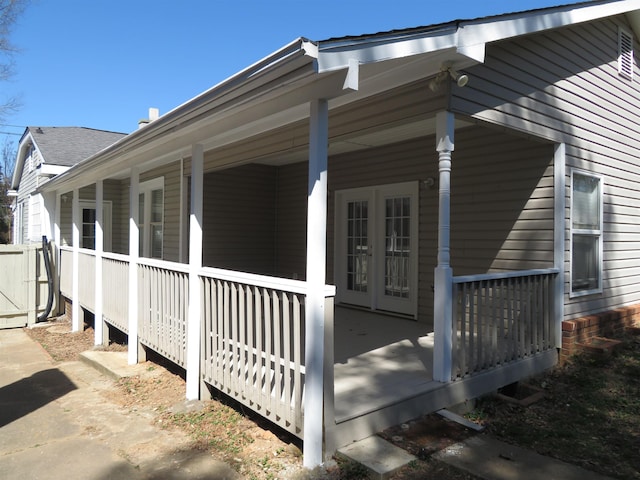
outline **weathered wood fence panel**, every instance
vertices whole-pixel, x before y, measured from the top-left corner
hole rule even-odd
[[[38,314],[42,312],[46,306],[48,289],[46,271],[44,264],[44,259],[41,245],[0,245],[0,328],[10,328],[26,326],[36,322]]]
[[[533,271],[483,275],[454,278],[453,331],[453,379],[467,376],[481,371],[485,371],[554,348],[553,292],[553,282],[558,271],[552,270]]]

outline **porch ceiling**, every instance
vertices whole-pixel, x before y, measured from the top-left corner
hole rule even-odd
[[[57,178],[55,182],[44,187],[45,191],[60,187],[69,188],[91,184],[98,179],[123,179],[129,177],[132,166],[144,171],[191,156],[192,144],[202,144],[209,157],[221,149],[229,150],[251,142],[256,138],[284,128],[294,129],[309,119],[309,102],[316,98],[328,98],[330,111],[347,108],[368,98],[420,80],[428,79],[438,73],[443,62],[454,62],[462,67],[470,62],[452,49],[364,65],[359,68],[358,91],[345,88],[346,69],[317,74],[311,58],[303,56],[290,59],[288,72],[268,77],[257,86],[242,85],[243,92],[234,92],[234,99],[220,94],[211,98],[205,93],[128,136],[125,141],[115,145],[113,152],[104,152],[83,162],[72,172]],[[424,118],[410,118],[405,121],[331,139],[330,154],[342,153],[431,134],[434,130],[434,120],[425,112]],[[280,164],[307,160],[307,139],[287,151],[257,155],[235,160],[234,164],[253,162]],[[230,164],[222,162],[218,168],[225,168]]]

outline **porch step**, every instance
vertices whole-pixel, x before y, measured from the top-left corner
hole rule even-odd
[[[111,352],[95,350],[90,350],[80,353],[79,357],[82,362],[94,368],[99,371],[104,375],[117,381],[122,378],[139,375],[145,372],[145,366],[141,364],[132,365],[128,365],[127,352]]]
[[[364,466],[369,472],[371,480],[385,480],[389,478],[400,469],[417,458],[404,450],[386,441],[380,437],[374,435],[341,448],[336,453],[343,458],[356,462]]]

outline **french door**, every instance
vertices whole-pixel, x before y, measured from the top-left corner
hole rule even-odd
[[[338,302],[356,305],[376,310],[388,311],[415,316],[417,304],[417,282],[418,182],[413,182],[336,191],[336,235],[335,276]]]

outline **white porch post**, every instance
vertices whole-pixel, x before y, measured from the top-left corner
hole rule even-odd
[[[53,233],[54,245],[53,254],[55,266],[54,282],[55,302],[55,311],[58,315],[63,311],[60,300],[61,298],[59,284],[60,286],[60,256],[61,234],[60,223],[61,225],[61,215],[60,211],[62,207],[62,196],[60,192],[56,192],[54,218]]]
[[[446,382],[451,381],[452,371],[452,317],[453,275],[450,263],[450,194],[451,154],[454,150],[454,140],[455,118],[451,112],[444,111],[437,114],[436,121],[437,150],[439,155],[439,215],[438,238],[438,263],[434,273],[435,281],[434,334],[434,358],[433,375],[435,381]]]
[[[562,348],[562,324],[564,313],[564,299],[565,277],[564,261],[565,255],[565,215],[566,203],[565,196],[566,174],[566,145],[564,143],[556,145],[554,155],[554,266],[559,272],[556,277],[553,290],[553,303],[555,327],[555,344],[557,348]]]
[[[130,365],[138,363],[138,270],[139,248],[139,178],[140,172],[138,168],[131,169],[130,191],[129,238],[129,281],[128,304],[128,362]]]
[[[191,210],[189,228],[189,301],[187,327],[186,396],[188,400],[199,399],[200,379],[201,305],[201,294],[199,276],[199,271],[202,266],[202,241],[203,235],[202,228],[203,206],[203,145],[197,144],[192,146],[191,175]]]
[[[80,226],[81,216],[79,201],[79,188],[73,189],[72,212],[72,332],[79,332],[83,327],[83,320],[80,315],[79,288],[79,255],[80,233]]]
[[[96,207],[95,234],[95,279],[94,334],[94,345],[102,345],[104,341],[103,330],[104,323],[103,320],[103,282],[102,271],[103,267],[102,258],[104,246],[103,221],[103,181],[99,179],[96,183],[96,199],[95,203]]]
[[[325,302],[324,291],[326,280],[326,242],[327,196],[328,100],[315,100],[311,102],[310,127],[307,232],[307,256],[306,275],[307,289],[305,315],[306,326],[305,333],[305,369],[304,435],[303,465],[309,469],[323,463],[323,382]]]

